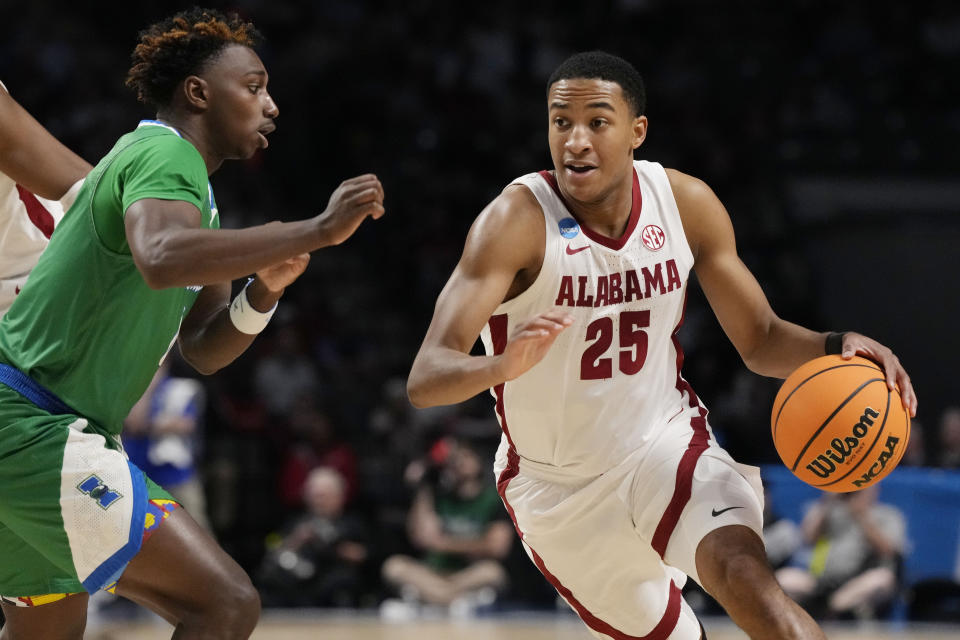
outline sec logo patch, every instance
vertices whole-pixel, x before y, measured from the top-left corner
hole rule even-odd
[[[641,239],[645,247],[653,251],[657,251],[663,247],[665,243],[665,235],[663,231],[659,226],[651,224],[644,227],[641,232]]]

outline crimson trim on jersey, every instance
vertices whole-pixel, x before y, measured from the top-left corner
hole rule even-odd
[[[52,215],[39,201],[34,194],[17,183],[16,186],[19,196],[25,207],[29,218],[36,228],[40,230],[46,238],[50,238],[55,226],[55,221]]]
[[[503,353],[507,343],[508,319],[507,314],[499,314],[490,317],[488,322],[493,346],[494,355],[499,355]],[[496,398],[496,412],[500,419],[501,428],[507,439],[509,445],[512,450],[514,447],[506,421],[504,405],[504,383],[494,386],[494,391]]]
[[[682,590],[671,580],[666,609],[661,619],[649,634],[642,636],[633,636],[620,631],[597,617],[584,607],[561,581],[547,569],[543,560],[531,546],[527,545],[535,564],[544,576],[574,609],[587,626],[616,640],[667,640],[677,625],[682,608]],[[506,494],[509,483],[519,472],[519,456],[510,437],[504,407],[504,392],[505,382],[495,386],[496,408],[502,429],[508,442],[507,464],[497,480],[497,490],[521,540],[525,538],[517,520],[515,512],[507,499]],[[488,322],[495,356],[503,353],[507,342],[507,313],[492,316]]]
[[[616,640],[667,640],[675,628],[679,620],[682,604],[682,590],[671,580],[667,604],[663,615],[651,632],[643,636],[633,636],[620,631],[591,613],[546,567],[542,558],[527,542],[527,547],[536,566],[555,589],[574,609],[587,626],[595,631],[606,635]],[[506,493],[509,483],[519,472],[519,456],[511,444],[507,453],[507,465],[501,473],[497,483],[497,489],[520,538],[526,542],[524,535],[518,524],[514,510],[507,500]]]
[[[572,217],[577,221],[581,229],[588,238],[595,242],[613,250],[618,250],[624,247],[632,235],[638,224],[642,208],[642,194],[636,169],[634,168],[633,175],[632,198],[631,210],[627,226],[623,234],[618,238],[609,238],[590,229],[575,215],[562,194],[554,174],[547,170],[540,171],[539,175],[550,185]]]
[[[655,531],[651,545],[663,559],[671,536],[676,527],[682,512],[691,497],[693,473],[700,456],[709,446],[709,434],[706,424],[707,411],[700,403],[694,391],[687,381],[682,378],[681,372],[684,356],[679,340],[678,333],[683,323],[685,315],[686,292],[680,321],[673,331],[672,339],[677,355],[676,366],[677,370],[676,387],[682,394],[686,392],[689,399],[690,407],[698,409],[698,414],[691,418],[690,423],[693,432],[687,448],[682,456],[677,469],[674,492]]]

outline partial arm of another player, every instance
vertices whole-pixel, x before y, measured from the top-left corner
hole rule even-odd
[[[182,323],[178,339],[179,346],[184,359],[200,373],[211,374],[231,363],[250,346],[257,334],[244,333],[237,328],[231,319],[229,307],[231,289],[230,282],[205,286]],[[253,309],[261,313],[269,312],[277,303],[287,286],[303,273],[309,261],[309,254],[301,254],[280,263],[259,271],[246,289],[246,297]]]
[[[130,205],[125,214],[126,235],[135,263],[149,287],[157,289],[183,286],[216,284],[231,281],[323,247],[340,244],[352,235],[366,217],[379,218],[384,214],[383,189],[376,176],[368,174],[344,181],[334,192],[325,211],[314,218],[288,223],[275,223],[242,229],[202,229],[200,211],[190,203],[181,200],[141,199]]]
[[[64,196],[72,185],[88,174],[92,166],[61,143],[38,122],[5,91],[0,87],[0,171],[33,193],[51,200],[58,200]]]
[[[673,170],[667,170],[695,261],[695,268],[699,282],[722,327],[750,369],[761,375],[784,378],[803,363],[825,354],[826,333],[818,333],[779,318],[771,308],[759,284],[737,255],[734,233],[728,213],[710,188],[700,180]],[[905,408],[915,415],[917,401],[908,375],[892,351],[874,340],[851,331],[844,336],[841,355],[847,359],[859,354],[878,362],[886,372],[888,387],[900,386]]]
[[[517,377],[542,359],[556,337],[572,320],[567,314],[552,309],[526,321],[510,338],[503,354],[496,356],[471,356],[470,352],[482,328],[500,303],[507,298],[518,274],[525,269],[538,268],[544,242],[543,217],[536,200],[525,187],[509,187],[484,210],[471,227],[461,259],[438,298],[431,323],[408,377],[407,390],[411,403],[417,408],[458,403],[503,382]]]

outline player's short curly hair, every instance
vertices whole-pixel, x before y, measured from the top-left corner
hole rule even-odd
[[[139,33],[139,41],[132,55],[132,63],[125,84],[136,92],[139,100],[159,108],[168,106],[178,83],[188,76],[200,73],[208,62],[216,57],[227,46],[235,44],[253,47],[260,43],[262,37],[252,24],[244,21],[234,14],[225,15],[218,11],[194,7],[150,26]]]
[[[620,85],[627,102],[636,116],[646,115],[646,93],[644,83],[640,74],[629,62],[615,55],[602,51],[590,51],[575,54],[561,63],[549,78],[547,85],[547,93],[558,80],[579,78],[592,79],[600,79],[615,82]]]

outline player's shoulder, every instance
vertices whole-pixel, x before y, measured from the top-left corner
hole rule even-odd
[[[717,196],[707,183],[700,179],[668,167],[666,171],[680,216],[686,229],[689,225],[712,224],[727,218],[726,212]]]
[[[530,189],[522,184],[513,183],[508,186],[484,208],[476,220],[475,225],[500,234],[506,233],[513,234],[527,233],[543,227],[543,211],[539,202]]]
[[[526,187],[520,184],[511,184],[489,203],[477,217],[469,231],[463,257],[466,263],[519,269],[532,268],[542,257],[546,234],[542,208],[533,193]]]
[[[128,158],[140,156],[151,157],[157,157],[174,156],[181,160],[202,162],[202,156],[190,142],[173,131],[155,127],[146,127],[140,126],[130,131],[119,138],[115,144],[112,153]]]
[[[117,142],[112,152],[107,156],[108,164],[115,164],[118,169],[125,172],[130,171],[152,173],[159,175],[171,173],[181,175],[188,175],[197,180],[205,181],[207,172],[203,158],[193,144],[173,132],[149,128],[140,127],[122,136]]]
[[[705,181],[675,169],[665,168],[671,187],[680,217],[690,247],[696,259],[699,255],[703,247],[726,243],[726,238],[732,237],[731,223],[728,214],[717,196]]]
[[[132,143],[132,147],[144,153],[158,153],[182,155],[194,159],[202,161],[202,157],[197,149],[187,140],[174,132],[152,127],[138,127],[123,137]]]
[[[667,176],[678,205],[681,205],[681,201],[686,204],[694,205],[700,203],[705,203],[716,198],[715,194],[706,182],[698,178],[675,169],[664,167]]]

